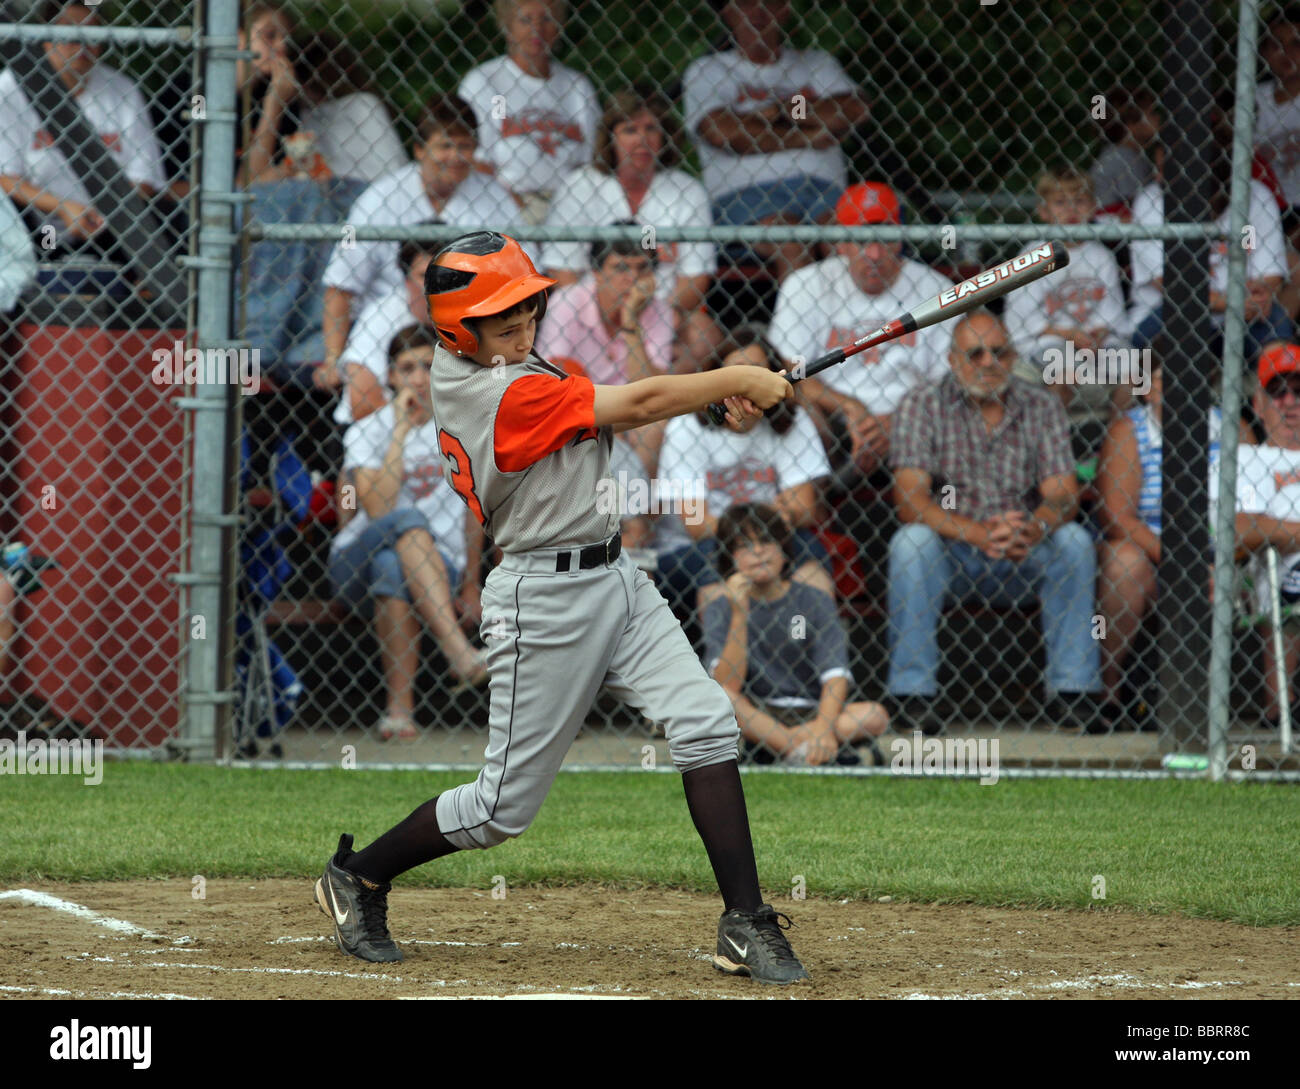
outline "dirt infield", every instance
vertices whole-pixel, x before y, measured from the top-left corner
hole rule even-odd
[[[1264,929],[1166,916],[810,900],[776,905],[796,919],[791,938],[813,977],[811,984],[781,990],[716,973],[709,963],[719,906],[714,898],[667,890],[509,888],[502,900],[483,890],[396,890],[390,897],[390,922],[407,958],[402,964],[371,966],[337,953],[326,918],[313,906],[310,881],[207,881],[204,900],[195,900],[189,881],[173,879],[129,883],[27,884],[32,893],[0,892],[0,995],[16,997],[332,998],[566,997],[729,998],[1196,998],[1300,998],[1300,968],[1283,951],[1296,948],[1297,929]]]

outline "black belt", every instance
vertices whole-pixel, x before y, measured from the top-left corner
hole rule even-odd
[[[621,536],[617,533],[608,540],[579,550],[579,569],[584,570],[606,565],[618,559],[621,553]],[[564,573],[570,570],[573,550],[567,550],[557,554],[556,565],[556,573]]]

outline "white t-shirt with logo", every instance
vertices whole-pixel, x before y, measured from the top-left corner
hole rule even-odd
[[[478,122],[479,158],[493,164],[502,183],[516,193],[549,192],[559,189],[567,173],[591,162],[600,114],[599,100],[589,78],[561,64],[551,62],[549,79],[528,75],[507,56],[501,56],[468,71],[459,86],[458,95],[474,109]]]
[[[1256,114],[1255,137],[1256,147],[1271,164],[1289,204],[1300,204],[1300,95],[1278,105],[1274,97],[1276,85],[1272,80],[1258,84],[1256,95]]]
[[[1044,330],[1050,326],[1088,330],[1101,327],[1118,336],[1127,336],[1129,332],[1118,266],[1112,251],[1101,242],[1090,241],[1069,246],[1070,264],[1064,269],[1026,285],[1007,296],[1003,317],[1009,334],[1022,354],[1034,351]]]
[[[1243,445],[1238,446],[1238,466],[1236,488],[1236,512],[1262,514],[1285,521],[1300,522],[1300,452],[1269,445]],[[1284,600],[1300,600],[1300,553],[1279,556],[1279,572]],[[1257,588],[1257,607],[1262,613],[1269,607],[1266,576],[1266,562],[1261,552],[1251,557],[1252,574]],[[1216,457],[1212,460],[1208,487],[1212,517],[1218,494],[1218,466]]]
[[[96,63],[86,77],[86,90],[75,100],[90,126],[99,134],[110,154],[131,183],[148,185],[160,190],[166,186],[160,151],[143,95],[129,78],[103,63]],[[93,206],[92,199],[21,90],[11,70],[0,71],[0,174],[22,176],[28,183],[63,199]],[[44,219],[60,229],[62,222],[53,213]]]
[[[815,426],[808,414],[796,408],[794,425],[781,436],[763,419],[749,433],[736,433],[727,428],[701,424],[693,413],[669,420],[659,461],[659,492],[662,503],[665,486],[688,501],[705,499],[709,515],[719,517],[734,504],[742,502],[772,503],[780,492],[830,474],[830,467]],[[690,544],[690,539],[677,513],[661,518],[659,542],[661,548]]]
[[[375,375],[381,387],[387,390],[388,361],[388,349],[393,337],[404,328],[420,322],[411,313],[405,288],[366,303],[350,330],[347,342],[338,364],[341,373],[348,364],[362,364]],[[345,377],[345,383],[334,413],[335,423],[350,424],[353,420]]]
[[[699,123],[712,111],[727,107],[739,115],[754,113],[777,102],[784,111],[795,107],[794,95],[826,97],[851,93],[856,89],[836,60],[824,51],[785,49],[773,64],[757,65],[734,50],[709,54],[692,61],[683,75],[684,118],[698,151],[705,186],[712,199],[749,186],[804,175],[822,178],[844,188],[847,178],[846,158],[838,144],[821,150],[808,147],[768,153],[739,154],[711,145],[697,136]]]
[[[302,118],[301,129],[315,132],[318,149],[334,174],[341,177],[359,178],[369,183],[408,164],[409,160],[385,107],[378,97],[370,93],[358,92],[327,101],[308,109]]]
[[[1287,277],[1288,273],[1280,214],[1274,196],[1262,183],[1251,180],[1247,223],[1254,228],[1255,247],[1247,252],[1247,278],[1252,280],[1270,276]],[[1162,301],[1162,291],[1151,286],[1150,281],[1163,277],[1164,246],[1162,241],[1133,240],[1130,244],[1133,289],[1130,313],[1134,327]],[[1132,223],[1145,225],[1161,225],[1164,221],[1163,193],[1159,184],[1152,184],[1139,191],[1132,205]],[[1221,293],[1226,293],[1228,280],[1227,239],[1211,239],[1209,268],[1211,289]],[[1226,232],[1229,226],[1229,210],[1224,210],[1215,225]],[[1211,314],[1216,324],[1223,324],[1223,311]]]
[[[807,266],[790,274],[781,285],[768,335],[773,346],[788,364],[801,357],[806,364],[833,349],[847,346],[925,300],[952,286],[952,281],[927,265],[904,258],[896,281],[880,295],[866,295],[852,282],[847,259],[837,256]],[[836,392],[855,398],[875,415],[892,414],[905,395],[914,389],[939,380],[948,370],[947,355],[952,336],[951,323],[940,323],[862,352],[815,376]]]
[[[440,214],[435,211],[422,182],[418,163],[413,162],[375,181],[358,196],[348,214],[347,224],[355,227],[412,225],[435,218],[465,228],[465,232],[486,229],[507,233],[519,222],[517,205],[506,190],[492,178],[472,172],[450,197]],[[400,243],[340,240],[334,247],[323,277],[324,285],[352,293],[362,303],[402,288],[402,276],[397,264]]]
[[[438,449],[438,425],[432,420],[408,432],[403,446],[403,481],[392,510],[416,509],[422,514],[445,562],[459,573],[465,570],[467,559],[465,523],[467,505],[444,479],[442,459]],[[394,430],[394,409],[390,404],[350,426],[344,436],[344,470],[382,469]],[[357,510],[351,521],[336,535],[330,547],[333,552],[347,547],[359,537],[370,521],[363,505],[358,501]]]
[[[712,225],[709,196],[699,181],[676,169],[657,171],[635,215],[631,211],[624,188],[616,176],[586,165],[568,175],[552,200],[546,224],[552,227],[606,225],[630,219],[647,226],[708,227]],[[712,243],[685,243],[658,241],[657,297],[666,301],[673,293],[676,278],[712,275],[716,269],[716,250]],[[590,266],[588,243],[554,242],[545,244],[542,253],[542,267],[585,272]]]

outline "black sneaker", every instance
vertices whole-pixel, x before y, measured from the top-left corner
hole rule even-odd
[[[935,711],[935,697],[910,695],[894,698],[895,707],[890,716],[890,724],[898,732],[907,735],[919,730],[924,736],[936,736],[943,731],[943,723]]]
[[[1062,692],[1052,698],[1045,709],[1044,716],[1048,724],[1067,729],[1073,729],[1088,735],[1110,734],[1115,727],[1104,715],[1096,699],[1088,693],[1068,693]]]
[[[337,853],[329,860],[322,876],[315,885],[315,899],[321,910],[333,920],[338,947],[343,952],[369,962],[395,962],[403,960],[403,955],[393,941],[386,922],[388,884],[375,884],[343,868],[352,853],[353,836],[345,834],[340,837]]]
[[[808,979],[808,974],[799,961],[782,931],[793,925],[789,918],[765,903],[752,913],[735,910],[724,913],[719,921],[717,949],[713,962],[717,969],[727,974],[746,975],[762,983],[785,984]]]

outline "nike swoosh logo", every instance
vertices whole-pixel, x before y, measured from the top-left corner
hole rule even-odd
[[[741,946],[728,936],[726,939],[742,959],[747,956],[748,946]]]
[[[340,913],[337,907],[337,901],[332,888],[332,883],[327,880],[326,885],[327,890],[331,903],[332,912],[337,923],[341,925],[345,924],[349,916],[349,912]]]

